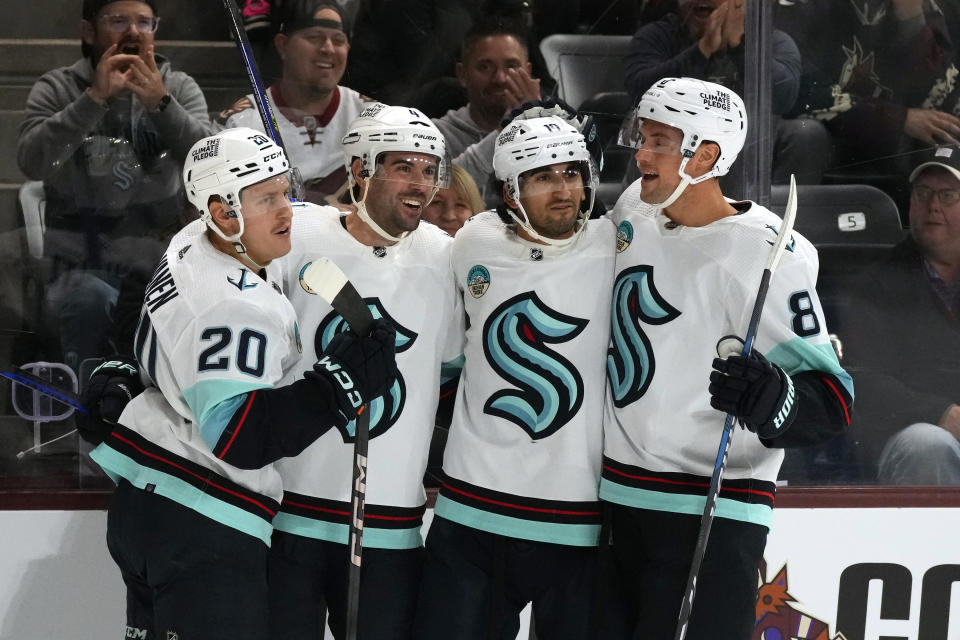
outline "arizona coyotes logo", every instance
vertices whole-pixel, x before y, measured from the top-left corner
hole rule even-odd
[[[642,397],[652,380],[655,370],[655,358],[650,341],[642,327],[642,323],[656,325],[664,324],[678,317],[681,313],[669,304],[658,292],[653,281],[653,266],[641,265],[624,270],[616,279],[613,292],[612,327],[612,347],[608,350],[607,363],[608,375],[616,407],[624,407]]]
[[[375,438],[394,425],[399,417],[405,402],[405,384],[402,373],[398,370],[395,382],[388,391],[370,402],[368,408],[370,412],[370,438]],[[410,348],[416,340],[418,334],[402,326],[387,313],[378,298],[373,297],[364,299],[374,318],[385,318],[396,330],[395,348],[398,354]],[[320,323],[315,336],[315,348],[317,354],[322,354],[335,335],[350,328],[339,313],[332,311]],[[345,442],[353,442],[356,431],[356,420],[352,420],[340,431]]]
[[[797,602],[788,592],[787,569],[785,565],[772,580],[759,588],[756,606],[756,621],[752,640],[831,640],[828,624],[818,619],[809,616],[799,611],[787,603]],[[838,633],[832,640],[845,640],[844,635]],[[766,567],[764,562],[761,570],[765,575]]]
[[[494,393],[484,405],[484,412],[510,421],[522,428],[534,439],[545,438],[559,429],[576,415],[583,401],[583,380],[573,364],[545,345],[569,342],[583,331],[589,321],[558,313],[546,306],[534,292],[527,292],[503,302],[488,318],[483,329],[483,345],[487,360],[496,373],[520,389],[506,389]]]

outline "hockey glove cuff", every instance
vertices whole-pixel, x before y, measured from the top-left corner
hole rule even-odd
[[[762,439],[770,439],[782,435],[791,425],[797,414],[796,396],[792,380],[781,368],[767,360],[762,354],[753,350],[747,358],[740,355],[714,359],[712,366],[715,371],[711,372],[709,390],[711,397],[711,406],[718,410],[735,416],[751,431],[756,433]]]
[[[112,430],[129,401],[144,390],[136,360],[128,357],[116,356],[100,364],[92,373],[80,400],[89,412],[76,414],[76,422],[80,435],[88,442],[95,445],[100,443]]]
[[[339,332],[330,342],[313,369],[305,373],[305,378],[314,379],[318,376],[324,377],[333,388],[341,411],[349,420],[355,417],[363,404],[386,391],[396,378],[397,370],[395,359],[395,329],[385,320],[378,318],[368,336],[359,337],[351,331]]]

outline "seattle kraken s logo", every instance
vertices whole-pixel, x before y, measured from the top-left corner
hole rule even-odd
[[[655,372],[655,357],[649,340],[639,323],[658,325],[672,321],[680,315],[679,311],[667,303],[657,290],[653,281],[653,266],[642,265],[627,269],[620,273],[614,284],[612,318],[612,346],[608,351],[607,368],[615,406],[624,407],[642,397],[647,390]]]
[[[488,317],[483,329],[483,345],[487,360],[497,373],[519,389],[508,389],[495,392],[484,405],[484,412],[511,421],[526,431],[534,439],[546,438],[575,417],[583,401],[583,382],[579,373],[567,359],[546,347],[548,343],[558,344],[570,341],[583,331],[589,321],[557,313],[545,305],[534,292],[526,292],[504,302]]]
[[[386,393],[372,400],[369,405],[370,417],[370,438],[377,437],[392,427],[400,416],[405,400],[405,382],[399,369],[394,384]],[[372,297],[364,299],[374,318],[384,318],[392,324],[396,331],[395,349],[398,354],[410,348],[416,340],[418,334],[402,326],[387,313],[378,298]],[[318,355],[322,353],[336,334],[350,328],[339,313],[332,311],[320,323],[315,336],[315,348]],[[353,442],[356,432],[356,421],[352,420],[340,430],[345,442]]]

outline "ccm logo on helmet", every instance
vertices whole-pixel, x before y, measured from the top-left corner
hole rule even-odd
[[[710,93],[702,92],[699,94],[703,101],[704,105],[729,111],[731,110],[731,104],[730,95],[727,93],[718,91],[712,94]]]
[[[272,160],[281,156],[282,152],[278,151],[271,154],[265,156],[263,159],[264,162],[268,162]]]
[[[329,360],[328,356],[325,356],[319,360],[318,365],[322,365],[325,369],[333,374],[333,377],[345,392],[353,407],[358,408],[363,404],[361,396],[350,376],[342,369],[340,365]]]

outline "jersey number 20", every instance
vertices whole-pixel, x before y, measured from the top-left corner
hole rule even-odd
[[[261,377],[264,372],[264,364],[267,339],[265,335],[252,329],[243,329],[237,338],[235,361],[237,369],[246,374],[255,377]],[[199,357],[198,371],[226,370],[231,367],[229,353],[220,355],[230,347],[233,335],[231,329],[227,327],[212,327],[204,330],[201,334],[201,341],[214,341],[209,347],[202,351]]]

